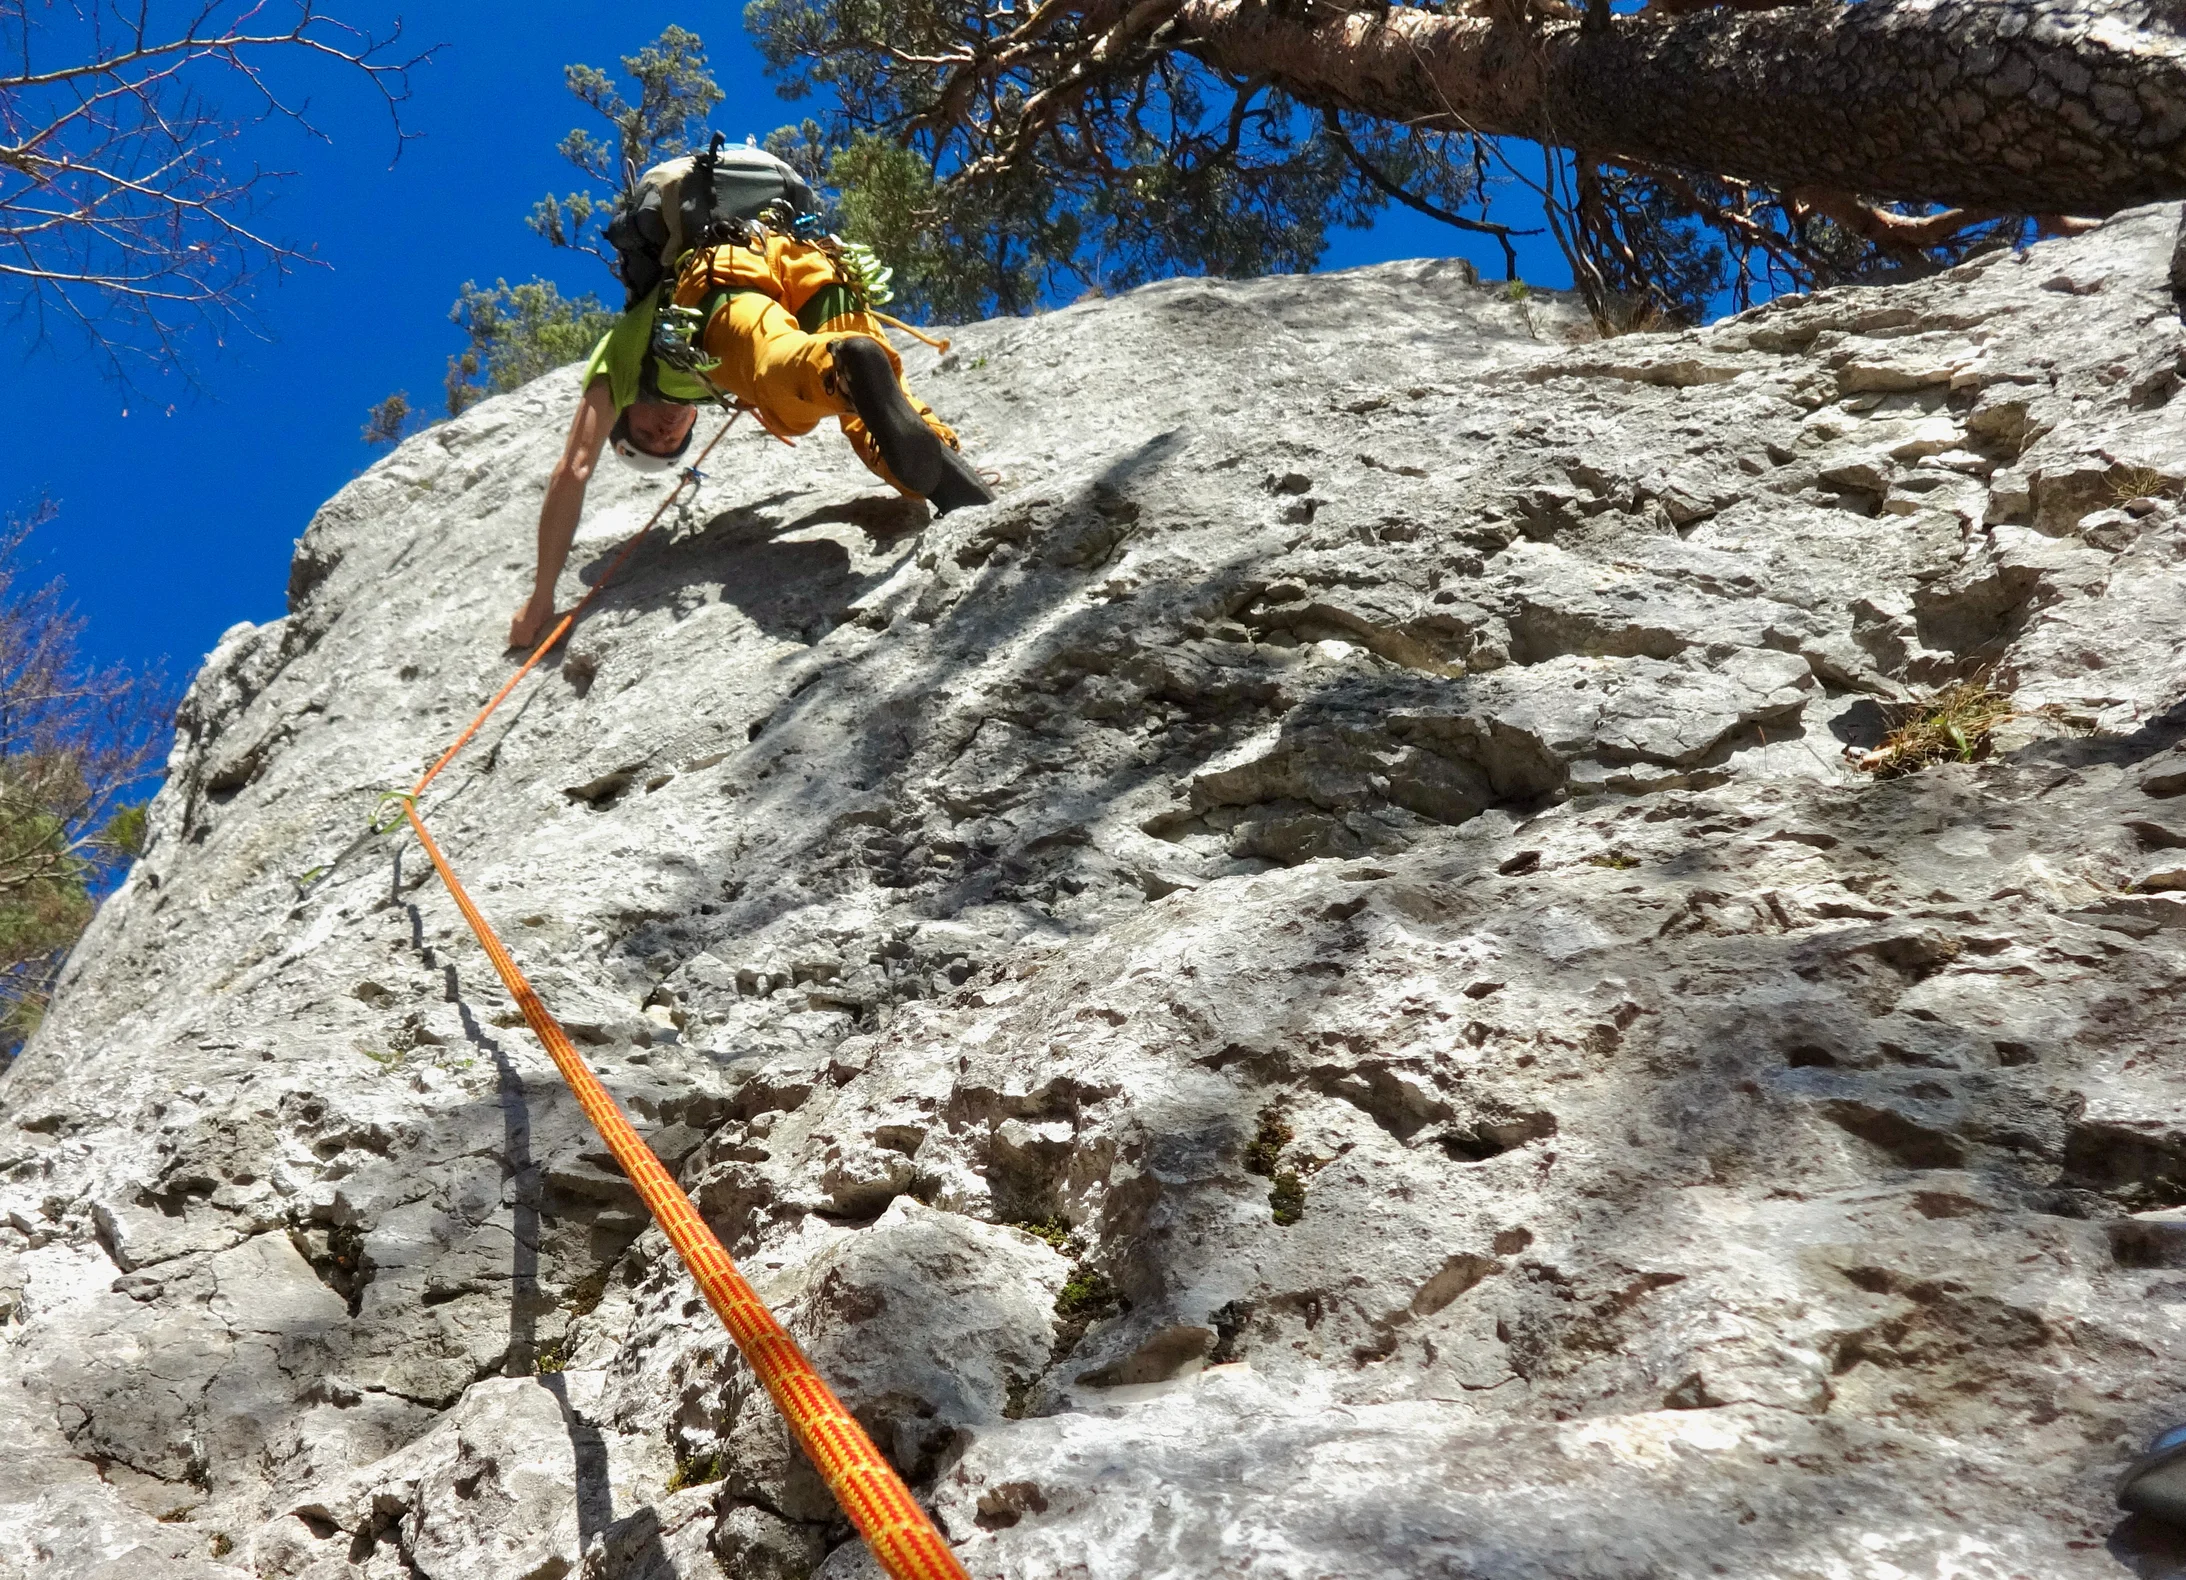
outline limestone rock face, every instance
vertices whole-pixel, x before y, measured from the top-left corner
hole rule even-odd
[[[939,520],[876,487],[831,433],[788,449],[744,426],[714,454],[704,486],[427,799],[427,818],[543,992],[758,1285],[925,1497],[977,1577],[2088,1577],[2172,1572],[2165,1536],[2117,1521],[2110,1483],[2147,1433],[2186,1414],[2186,592],[2186,427],[2170,207],[1909,286],[1789,300],[1698,333],[1588,341],[1567,303],[1513,299],[1443,262],[1239,284],[1179,280],[1034,319],[971,326],[913,377],[1003,483],[996,504]],[[577,388],[565,371],[412,440],[330,502],[299,545],[287,618],[229,632],[194,685],[146,856],[92,927],[45,1027],[0,1087],[0,1574],[45,1577],[844,1577],[866,1563],[412,847],[355,837],[510,672],[500,635],[527,582],[535,511]],[[1978,671],[2016,706],[1988,755],[1881,782],[1851,766],[1901,699]],[[662,498],[658,478],[599,478],[566,596]]]

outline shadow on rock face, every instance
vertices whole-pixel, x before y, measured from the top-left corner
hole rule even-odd
[[[847,606],[895,568],[892,562],[879,574],[856,569],[850,548],[827,529],[849,526],[866,536],[868,550],[880,550],[925,526],[930,512],[922,500],[890,495],[863,495],[788,518],[778,512],[800,496],[795,491],[778,493],[716,516],[695,533],[665,535],[641,548],[612,597],[645,608],[684,600],[709,584],[718,585],[721,601],[736,607],[771,637],[811,644],[840,622]],[[613,562],[620,545],[605,552],[579,574],[582,581],[594,587]]]
[[[867,585],[851,571],[849,555],[839,544],[825,538],[786,542],[766,542],[722,557],[720,573],[722,599],[738,608],[772,637],[811,643],[839,622],[841,610]]]
[[[2147,881],[2186,848],[2186,750],[2176,749],[2178,485],[2096,543],[1985,527],[2109,485],[2082,439],[2186,475],[2134,387],[2175,367],[2113,230],[2047,248],[2117,269],[2107,293],[2066,299],[2010,258],[1896,292],[1793,302],[1713,331],[1572,346],[1529,337],[1491,379],[1469,373],[1522,302],[1422,311],[1419,266],[1304,282],[1176,282],[1124,301],[969,330],[979,351],[935,383],[1012,487],[996,504],[930,521],[829,445],[790,455],[745,428],[707,497],[639,547],[553,681],[524,688],[433,810],[510,947],[838,1391],[983,1574],[1936,1573],[2186,1576],[2186,1536],[2104,1508],[2084,1468],[2121,1413],[2171,1420],[2186,1272],[2186,1152],[2170,1091],[2186,905]],[[227,641],[198,684],[142,866],[109,905],[0,1103],[0,1297],[38,1315],[0,1347],[0,1436],[42,1442],[33,1491],[0,1511],[0,1572],[28,1529],[99,1564],[136,1543],[233,1541],[258,1573],[802,1578],[844,1532],[828,1497],[482,972],[444,890],[355,868],[296,904],[278,852],[347,844],[373,793],[506,673],[491,630],[530,555],[534,480],[559,450],[573,374],[449,424],[360,481],[314,525],[293,620]],[[1887,706],[2010,628],[2024,709],[2066,708],[2035,744],[1879,784],[1852,776],[1835,747],[1879,742]],[[582,576],[593,586],[664,488],[609,475]],[[872,1572],[842,1545],[821,1580]],[[2064,437],[2025,446],[2043,401]]]
[[[1871,699],[1861,699],[1843,710],[1828,722],[1829,732],[1848,748],[1860,751],[1871,751],[1879,746],[1891,726],[1888,716],[1882,705]]]
[[[900,495],[870,494],[823,507],[798,518],[789,524],[787,531],[799,531],[831,523],[839,523],[857,527],[876,543],[885,543],[921,529],[932,519],[930,508],[920,499]]]
[[[817,535],[825,523],[808,519],[787,525],[774,516],[742,510],[717,518],[695,537],[672,542],[631,589],[639,599],[651,603],[669,583],[717,582],[722,600],[736,607],[773,638],[810,643],[840,622],[841,612],[868,583],[854,572],[849,550],[829,536]],[[781,534],[801,531],[816,535],[786,538]]]

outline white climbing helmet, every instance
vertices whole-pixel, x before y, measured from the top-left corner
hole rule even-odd
[[[680,444],[672,454],[662,455],[644,449],[636,443],[629,431],[629,409],[626,408],[618,417],[610,433],[610,441],[617,455],[635,470],[646,473],[659,473],[675,469],[688,451],[698,425],[694,420],[687,428]]]

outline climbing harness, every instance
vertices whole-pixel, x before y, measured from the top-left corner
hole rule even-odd
[[[680,281],[694,266],[704,270],[703,290],[694,306],[662,310],[682,315],[664,348],[661,331],[656,329],[654,352],[664,362],[682,369],[680,341],[698,345],[714,312],[731,297],[751,291],[773,294],[751,284],[738,284],[717,274],[712,254],[720,248],[741,249],[767,257],[769,237],[777,232],[822,254],[832,269],[833,280],[816,290],[794,315],[806,333],[820,333],[830,321],[858,313],[899,330],[944,355],[952,343],[878,309],[893,298],[892,271],[867,244],[849,242],[820,228],[818,216],[807,214],[788,218],[772,207],[755,218],[738,217],[715,222],[707,232],[705,245],[688,249],[675,260],[674,277]],[[704,358],[702,348],[691,353]]]
[[[651,347],[653,356],[660,362],[694,377],[702,377],[720,365],[720,359],[707,353],[699,341],[707,318],[698,308],[668,304],[657,309]]]
[[[736,1267],[720,1241],[575,1048],[461,883],[420,813],[418,800],[525,678],[566,635],[685,491],[702,477],[700,468],[736,421],[733,413],[645,524],[625,542],[588,595],[549,632],[510,679],[411,788],[382,799],[372,822],[384,823],[388,801],[395,803],[534,1034],[786,1421],[795,1439],[884,1571],[894,1580],[968,1580],[966,1573],[909,1490]]]
[[[756,146],[728,147],[724,136],[716,132],[707,150],[662,162],[639,173],[634,166],[625,166],[625,196],[606,225],[605,238],[614,252],[614,267],[627,288],[626,307],[636,305],[674,272],[684,254],[731,235],[739,224],[771,216],[786,227],[806,216],[818,217],[818,202],[808,183],[793,167]]]

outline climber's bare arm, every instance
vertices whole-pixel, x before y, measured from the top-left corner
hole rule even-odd
[[[509,646],[529,649],[548,631],[554,615],[554,592],[574,537],[588,485],[616,418],[610,382],[604,376],[591,382],[572,420],[563,453],[550,478],[537,528],[537,559],[533,592],[510,623]]]

